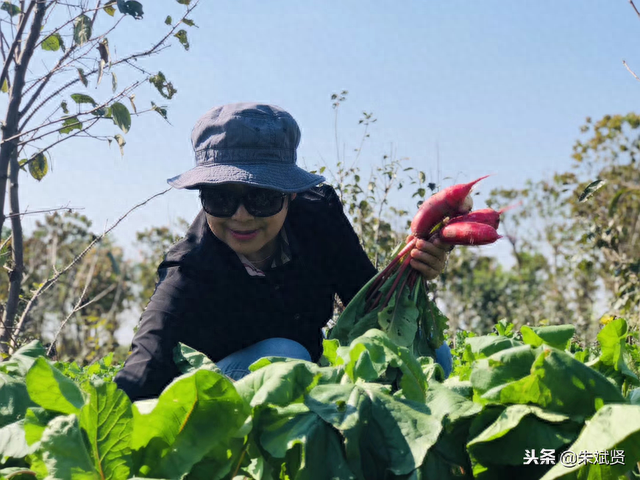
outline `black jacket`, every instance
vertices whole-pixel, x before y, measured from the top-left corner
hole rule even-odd
[[[291,204],[284,224],[291,247],[292,260],[282,266],[266,271],[266,277],[249,277],[235,252],[211,233],[202,210],[190,227],[185,238],[171,248],[158,269],[159,279],[155,292],[143,314],[132,344],[132,353],[114,380],[133,400],[158,396],[167,384],[179,373],[173,360],[173,350],[179,341],[204,353],[215,362],[234,352],[267,338],[282,337],[297,341],[308,349],[315,362],[322,353],[322,329],[331,317],[335,293],[346,305],[376,271],[362,248],[334,190],[328,186],[321,186],[299,194]]]

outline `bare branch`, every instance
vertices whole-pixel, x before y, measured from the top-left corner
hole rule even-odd
[[[635,11],[638,16],[639,17],[640,17],[640,13],[636,7],[633,1],[634,0],[629,0],[629,2]]]
[[[630,68],[626,62],[626,61],[623,60],[623,64],[627,69],[636,79],[636,80],[640,81],[640,79]]]
[[[40,148],[40,153],[44,152],[63,142],[75,137],[81,133],[86,131],[93,127],[99,120],[104,119],[101,117],[96,117],[88,126],[81,129],[65,136],[53,143],[41,149]],[[35,160],[35,155],[22,165],[25,166]],[[34,139],[29,141],[29,142],[37,140],[42,138],[48,134],[46,134]],[[55,133],[57,130],[47,133]]]
[[[27,304],[15,329],[15,332],[20,332],[29,314],[33,307],[35,302],[41,294],[47,291],[60,277],[66,273],[73,267],[92,249],[94,245],[98,243],[109,233],[115,228],[132,212],[155,198],[168,192],[172,188],[169,188],[152,196],[140,203],[134,206],[123,215],[110,227],[92,241],[73,261],[62,270],[58,272],[53,276],[42,283]],[[14,343],[11,348],[16,347]]]
[[[76,207],[65,206],[61,207],[40,210],[28,211],[8,214],[6,218],[11,218],[15,216],[22,216],[31,215],[61,211],[65,211],[70,212],[76,210],[84,210],[84,207]],[[2,248],[0,245],[0,250]]]

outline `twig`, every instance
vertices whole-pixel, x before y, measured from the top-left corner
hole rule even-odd
[[[168,192],[172,188],[169,188],[152,196],[140,203],[134,206],[123,215],[110,227],[92,241],[73,261],[62,270],[57,273],[52,277],[43,282],[27,304],[15,329],[16,332],[20,332],[24,323],[34,304],[38,297],[52,286],[59,278],[70,270],[74,266],[90,251],[93,246],[99,242],[110,232],[116,227],[132,212],[155,198]],[[12,342],[12,350],[15,346],[15,342]]]
[[[629,2],[635,11],[638,16],[639,17],[640,17],[640,13],[636,7],[633,1],[634,0],[629,0]]]
[[[43,213],[47,213],[66,210],[66,211],[79,210],[83,210],[85,207],[73,207],[66,206],[62,207],[55,208],[42,210],[36,210],[28,212],[24,212],[12,213],[6,216],[7,218],[11,218],[15,216],[21,216],[37,214]]]
[[[626,62],[626,61],[623,60],[623,64],[627,69],[636,79],[636,80],[640,81],[640,79],[630,68]]]

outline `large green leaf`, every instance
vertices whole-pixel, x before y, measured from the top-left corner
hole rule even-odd
[[[204,368],[221,373],[220,369],[204,354],[184,344],[180,343],[174,348],[174,361],[182,374],[193,372],[201,368]]]
[[[331,367],[323,368],[309,362],[297,360],[295,361],[277,362],[257,370],[246,376],[235,383],[236,390],[247,403],[252,406],[268,404],[280,406],[284,406],[294,403],[303,401],[303,395],[320,382],[323,377],[327,376],[331,379]]]
[[[474,473],[480,478],[504,478],[505,466],[520,467],[522,471],[517,473],[514,469],[509,470],[515,478],[538,478],[549,466],[537,469],[533,477],[527,475],[533,468],[529,465],[523,465],[523,459],[526,450],[559,449],[575,440],[583,424],[573,421],[569,416],[546,411],[538,407],[527,405],[513,405],[506,408],[496,420],[468,443],[468,450],[474,461]]]
[[[0,463],[4,457],[5,458],[21,459],[35,451],[35,448],[28,445],[25,437],[24,424],[24,420],[20,420],[0,428]]]
[[[36,360],[26,376],[26,383],[28,392],[32,401],[46,409],[64,414],[78,414],[84,403],[84,398],[80,389],[74,382],[66,377],[56,369],[51,366],[45,358],[41,357]]]
[[[37,358],[46,354],[46,350],[39,341],[34,340],[18,349],[9,359],[2,362],[0,362],[0,372],[4,372],[10,375],[24,377],[32,366]]]
[[[524,326],[520,329],[524,343],[537,347],[546,344],[561,350],[567,349],[575,332],[575,327],[572,325],[553,325],[555,326],[537,327]]]
[[[541,480],[568,479],[617,479],[619,475],[629,472],[640,459],[640,406],[632,405],[606,405],[599,410],[586,425],[576,441],[567,449],[577,455],[581,452],[589,452],[597,456],[596,462],[580,462],[573,466],[565,466],[560,463],[554,466]],[[599,452],[608,452],[609,456],[600,461]],[[611,452],[615,452],[617,460],[610,459]],[[623,452],[623,459],[619,457],[618,452]]]
[[[390,302],[388,306],[379,312],[378,317],[378,323],[382,331],[386,333],[393,342],[400,346],[409,347],[413,343],[418,327],[417,320],[419,315],[419,311],[416,305],[408,296],[408,290],[405,290],[399,300]]]
[[[91,452],[94,464],[104,480],[115,480],[128,478],[130,474],[132,463],[130,443],[131,443],[132,422],[133,417],[131,403],[126,394],[113,383],[99,382],[96,386],[89,384],[85,387],[89,394],[89,399],[80,412],[80,425],[86,433],[91,448]]]
[[[131,116],[129,110],[121,103],[117,102],[112,104],[110,108],[114,124],[120,128],[125,134],[129,131],[131,124]]]
[[[53,419],[46,428],[40,441],[40,448],[36,454],[46,467],[48,474],[47,479],[92,480],[102,480],[100,474],[95,470],[76,415],[60,416]]]
[[[340,431],[345,439],[345,454],[351,470],[360,478],[371,480],[387,478],[389,474],[405,475],[410,473],[421,466],[428,451],[435,443],[442,429],[442,424],[429,411],[426,405],[393,397],[380,385],[361,383],[356,385],[319,385],[310,392],[305,399],[305,405],[324,420]]]
[[[619,390],[604,376],[580,362],[567,353],[546,346],[532,366],[531,374],[519,380],[495,387],[483,394],[481,398],[487,401],[506,404],[517,403],[525,404],[531,403],[553,411],[570,415],[588,417],[595,413],[597,405],[605,403],[624,403],[624,398]]]
[[[497,352],[485,359],[477,360],[473,368],[470,378],[471,383],[474,389],[480,394],[482,394],[497,386],[518,380],[530,374],[532,366],[538,353],[528,345],[523,346],[515,347]]]
[[[0,427],[10,424],[24,417],[28,408],[35,405],[30,398],[25,384],[21,379],[12,377],[4,373],[0,372]]]
[[[377,329],[372,329],[353,341],[349,347],[340,347],[337,352],[343,361],[345,370],[352,382],[363,381],[385,383],[391,384],[394,390],[401,389],[406,398],[424,403],[427,381],[420,364],[406,348],[398,346],[383,332]]]
[[[606,365],[612,366],[617,369],[620,369],[620,364],[623,359],[623,353],[625,349],[625,342],[627,337],[628,327],[627,322],[621,318],[617,318],[607,324],[598,334],[597,338],[600,345],[601,351],[600,361]]]
[[[487,357],[499,351],[522,345],[522,343],[509,337],[488,335],[486,336],[465,338],[465,343],[469,345],[472,351],[476,356],[483,355]]]
[[[233,387],[231,381],[222,375],[212,371],[203,369],[178,377],[164,390],[149,413],[140,413],[137,407],[138,403],[134,403],[133,429],[131,447],[134,453],[134,472],[142,476],[163,478],[179,478],[187,473],[212,450],[221,443],[226,443],[245,422],[249,414],[249,408]]]
[[[286,459],[286,471],[289,476],[298,480],[306,480],[330,478],[348,479],[355,478],[346,461],[340,436],[331,426],[323,421],[316,413],[312,412],[303,404],[293,404],[286,407],[274,407],[265,409],[261,411],[256,422],[260,436],[260,445],[272,456],[279,460],[272,462],[276,468],[281,467],[281,462]]]

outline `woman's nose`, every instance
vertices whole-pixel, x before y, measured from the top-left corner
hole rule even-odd
[[[248,212],[242,203],[241,203],[232,217],[232,219],[239,221],[244,221],[252,219],[253,217],[252,215],[248,213]]]

